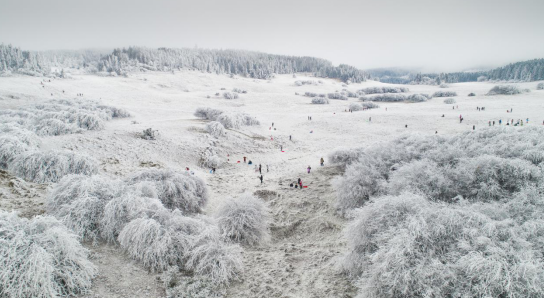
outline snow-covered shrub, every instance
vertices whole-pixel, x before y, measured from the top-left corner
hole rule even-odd
[[[313,104],[329,104],[329,100],[326,98],[318,97],[320,98],[313,98],[311,102]]]
[[[457,93],[453,91],[435,91],[437,92],[433,93],[432,97],[450,97],[457,96]]]
[[[441,88],[449,88],[450,86],[444,83],[443,83],[438,86]]]
[[[521,94],[523,91],[516,86],[512,85],[497,85],[490,89],[490,91],[485,95],[510,95]]]
[[[372,102],[364,102],[360,105],[365,109],[372,109],[381,107],[379,105]]]
[[[488,80],[489,79],[485,76],[479,76],[477,79],[478,82],[483,82]]]
[[[248,92],[245,90],[243,90],[239,88],[233,88],[233,92],[238,93],[245,94]]]
[[[357,210],[352,221],[345,230],[349,251],[343,262],[344,269],[359,278],[357,284],[362,294],[357,297],[417,297],[421,296],[444,297],[538,297],[544,295],[544,261],[539,249],[544,229],[542,219],[513,222],[514,215],[495,204],[473,205],[434,203],[419,195],[405,193],[398,196],[388,196],[377,198],[363,208]]]
[[[356,98],[358,97],[358,93],[350,91],[347,91],[346,93],[347,97],[352,98]]]
[[[331,152],[328,156],[328,161],[333,164],[338,164],[344,167],[353,163],[356,162],[364,151],[364,149],[362,148],[356,148],[352,149],[346,148],[338,148]]]
[[[444,99],[444,103],[447,104],[452,104],[456,103],[456,100],[453,98],[446,98],[448,99]]]
[[[236,242],[252,246],[259,245],[268,241],[270,237],[269,233],[270,217],[268,209],[263,201],[249,193],[245,193],[237,198],[229,198],[221,202],[214,215],[221,233],[224,237],[229,238]]]
[[[476,96],[476,94],[474,93],[469,93],[468,96],[471,97]]]
[[[91,286],[92,279],[97,273],[97,269],[88,259],[88,251],[79,242],[77,236],[68,231],[59,221],[49,216],[38,216],[32,219],[19,218],[15,213],[10,213],[0,210],[0,296],[8,298],[22,298],[33,297],[42,298],[71,296],[86,292]]]
[[[404,93],[409,91],[409,89],[404,87],[389,87],[385,86],[383,87],[368,87],[364,89],[359,90],[358,92],[364,94],[373,94],[392,93]]]
[[[44,136],[55,136],[67,134],[78,133],[82,132],[82,129],[73,124],[67,123],[57,119],[41,119],[36,125],[35,130],[37,135]]]
[[[114,198],[119,197],[124,190],[124,186],[121,181],[115,180],[102,176],[96,175],[92,176],[76,175],[70,175],[63,178],[50,192],[46,200],[46,209],[49,214],[53,215],[63,222],[64,224],[84,240],[95,242],[100,239],[101,222],[106,204]]]
[[[537,84],[537,85],[536,89],[539,90],[544,90],[544,83],[540,82],[542,83]]]
[[[359,104],[355,103],[351,103],[353,104],[350,104],[349,109],[352,111],[357,111],[362,110],[363,107]]]
[[[407,96],[406,99],[407,102],[424,102],[431,98],[429,95],[425,94],[414,94]]]
[[[217,109],[209,108],[205,108],[199,107],[201,108],[197,108],[194,114],[196,117],[209,120],[215,121],[223,112],[223,111]]]
[[[311,85],[316,85],[318,84],[314,81],[310,80],[298,80],[294,82],[296,86]]]
[[[145,140],[155,140],[157,136],[157,130],[153,130],[152,128],[146,128],[148,129],[144,129],[140,135],[141,138]]]
[[[328,93],[327,95],[329,99],[335,99],[344,100],[348,100],[348,98],[344,95],[340,93],[336,92],[337,93]]]
[[[15,159],[15,157],[27,151],[31,150],[30,146],[20,140],[20,139],[13,135],[4,135],[0,137],[0,169],[7,169],[8,165]]]
[[[188,254],[189,256],[186,263],[186,268],[200,275],[208,276],[215,284],[225,285],[236,278],[243,269],[243,265],[242,248],[236,244],[225,243],[219,233],[218,228],[212,225],[208,225],[194,238]]]
[[[118,236],[127,223],[135,219],[152,217],[156,214],[163,212],[167,210],[158,199],[144,196],[136,191],[130,191],[110,200],[104,207],[103,215],[100,221],[100,233],[101,237],[109,242],[116,242]]]
[[[223,163],[223,160],[218,156],[216,151],[214,147],[208,147],[202,152],[199,163],[201,167],[210,168],[220,168]]]
[[[98,172],[98,162],[90,157],[70,152],[56,151],[41,152],[27,151],[16,156],[8,166],[8,170],[18,177],[22,178],[27,181],[38,183],[57,182],[63,177],[70,174],[76,174],[91,175]]]
[[[134,174],[127,178],[126,181],[129,185],[133,185],[143,181],[147,181],[153,183],[157,191],[158,199],[163,203],[166,208],[173,209],[179,209],[186,213],[199,213],[208,201],[208,190],[203,180],[197,177],[184,172],[179,172],[168,169],[155,169],[151,168]]]
[[[360,100],[365,101],[369,101],[388,102],[401,102],[406,100],[406,96],[402,94],[388,93],[383,93],[385,94],[380,94],[369,97],[361,97]]]
[[[225,136],[225,127],[220,123],[216,121],[211,121],[213,122],[209,122],[206,126],[206,129],[208,133],[217,138],[224,136]]]
[[[516,130],[502,128],[488,129],[448,137],[411,135],[406,135],[385,144],[371,146],[363,150],[357,149],[334,152],[335,157],[330,157],[331,161],[347,166],[345,174],[336,181],[338,206],[342,211],[359,206],[376,195],[387,194],[397,194],[407,189],[425,194],[433,200],[452,202],[458,195],[472,201],[502,201],[526,185],[539,185],[542,180],[542,169],[544,156],[540,151],[544,146],[544,130],[535,127]]]
[[[227,99],[237,99],[239,97],[238,93],[228,92],[224,92],[223,95],[224,98]]]
[[[318,95],[317,93],[309,92],[305,92],[304,96],[309,97],[317,97]]]

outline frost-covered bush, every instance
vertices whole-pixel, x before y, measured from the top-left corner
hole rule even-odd
[[[314,81],[310,80],[298,80],[294,82],[296,86],[311,85],[316,85],[318,84]]]
[[[431,98],[429,95],[425,94],[414,94],[407,96],[406,99],[407,102],[424,102]]]
[[[379,105],[372,102],[364,102],[360,105],[365,109],[372,109],[381,107]]]
[[[447,104],[452,104],[456,103],[456,100],[453,98],[446,98],[448,99],[444,99],[444,103]]]
[[[141,138],[145,140],[155,140],[157,136],[157,130],[153,130],[152,128],[146,128],[148,129],[144,129],[140,135]]]
[[[356,148],[352,149],[346,148],[338,148],[331,152],[328,156],[328,161],[333,164],[338,164],[345,167],[346,166],[351,164],[357,161],[358,159],[364,151],[364,149],[362,148]]]
[[[409,193],[404,193],[398,196],[387,196],[374,199],[371,203],[355,212],[354,219],[345,230],[349,251],[343,262],[344,269],[359,279],[357,283],[361,293],[358,297],[537,297],[544,295],[544,264],[541,252],[544,228],[541,216],[527,220],[517,217],[517,213],[509,213],[513,210],[496,204],[483,204],[477,205],[435,203],[422,196]],[[542,210],[542,204],[523,199],[523,204],[531,202],[528,208]],[[517,198],[506,206],[522,206]]]
[[[347,97],[352,98],[356,98],[358,97],[358,93],[350,91],[347,91],[346,94]]]
[[[486,95],[510,95],[521,94],[523,91],[516,86],[512,85],[497,85],[492,88]]]
[[[206,126],[206,131],[213,136],[217,138],[224,136],[225,136],[225,127],[220,123],[216,121],[211,121],[213,122],[209,122]]]
[[[479,76],[477,79],[478,82],[483,82],[488,80],[488,77],[484,76]]]
[[[237,198],[229,198],[221,202],[214,215],[221,233],[224,237],[229,238],[236,242],[253,246],[262,244],[268,241],[270,237],[269,233],[270,217],[268,209],[263,201],[249,193],[245,193]]]
[[[223,111],[211,108],[197,108],[194,115],[199,118],[220,122],[224,127],[228,129],[235,128],[239,128],[242,126],[247,126],[260,125],[260,122],[256,119],[247,114],[243,113],[237,113],[233,114],[225,113]]]
[[[351,103],[353,104],[350,104],[349,109],[352,111],[358,111],[363,109],[363,107],[359,104],[355,103]]]
[[[441,88],[449,88],[450,86],[444,83],[443,83],[438,86]]]
[[[325,97],[325,94],[320,94],[312,92],[305,92],[304,96],[309,97]]]
[[[405,95],[401,94],[389,93],[385,93],[387,94],[380,94],[369,97],[361,97],[360,100],[365,101],[369,101],[388,102],[400,102],[405,101],[407,97]]]
[[[544,90],[544,83],[540,82],[542,83],[537,84],[537,85],[536,89],[539,90]]]
[[[365,149],[340,150],[333,152],[330,161],[347,167],[344,175],[336,183],[338,209],[342,211],[361,206],[372,197],[383,194],[397,194],[407,189],[425,194],[434,200],[450,202],[455,201],[457,196],[461,196],[471,201],[502,201],[525,185],[539,185],[542,180],[542,169],[544,157],[540,150],[544,149],[544,130],[535,127],[516,130],[501,128],[483,129],[477,132],[465,133],[451,137],[406,135],[385,144],[371,146]]]
[[[63,177],[70,174],[76,174],[91,175],[98,172],[98,165],[97,161],[87,156],[82,155],[70,152],[54,151],[43,152],[27,151],[16,156],[8,165],[8,170],[17,176],[27,181],[38,183],[57,182]]]
[[[471,97],[476,96],[476,94],[474,93],[469,93],[468,96]]]
[[[200,163],[199,161],[200,166],[207,168],[220,168],[223,163],[223,160],[218,156],[216,151],[214,147],[207,147],[202,153],[200,159]]]
[[[215,121],[223,112],[223,111],[216,109],[211,108],[207,108],[199,107],[201,108],[197,108],[194,114],[196,117],[204,119],[209,120]]]
[[[100,104],[94,101],[75,100],[71,101],[65,100],[52,100],[46,102],[22,108],[21,110],[8,110],[0,111],[0,122],[9,123],[17,123],[21,125],[26,129],[35,132],[39,135],[59,135],[73,133],[79,133],[85,130],[102,130],[104,127],[104,121],[108,121],[114,118],[118,118],[129,117],[130,115],[126,110]]]
[[[13,135],[4,135],[0,137],[0,169],[7,169],[8,165],[15,159],[15,157],[27,151],[31,150],[31,147],[22,141],[17,137]]]
[[[327,95],[329,99],[335,99],[344,100],[348,100],[348,98],[344,95],[340,93],[336,92],[337,93],[328,93]]]
[[[329,100],[326,98],[320,97],[318,98],[313,98],[311,102],[313,104],[329,104]]]
[[[437,92],[433,93],[432,97],[450,97],[457,96],[457,93],[453,91],[435,91]]]
[[[385,86],[383,87],[368,87],[364,89],[359,90],[358,92],[364,94],[373,94],[392,93],[404,93],[409,91],[409,89],[404,87],[389,87]]]
[[[197,298],[222,298],[227,295],[226,288],[215,284],[210,278],[203,276],[188,276],[181,273],[179,266],[172,266],[161,276],[166,292],[166,298],[182,298],[186,297]]]
[[[78,238],[64,227],[59,221],[49,216],[38,216],[32,219],[19,218],[15,213],[0,211],[0,296],[8,298],[24,298],[31,297],[42,298],[71,296],[86,292],[91,286],[92,279],[97,273],[97,269],[88,259],[88,251],[78,242]]]
[[[105,206],[113,199],[120,196],[124,191],[124,186],[121,181],[111,179],[107,177],[96,175],[92,176],[76,175],[70,175],[63,178],[50,192],[46,200],[46,209],[48,213],[55,216],[82,239],[88,241],[95,243],[100,239],[101,223],[103,216]]]
[[[239,97],[238,93],[228,92],[224,92],[223,95],[224,98],[227,99],[237,99]]]
[[[203,180],[197,177],[184,172],[179,172],[169,169],[147,169],[134,174],[130,176],[126,179],[127,184],[132,185],[145,181],[153,183],[157,191],[158,199],[163,203],[166,208],[173,209],[179,209],[186,213],[200,213],[202,209],[208,200],[208,190]]]
[[[233,88],[233,92],[238,93],[246,94],[248,92],[245,90],[243,90],[239,88]]]

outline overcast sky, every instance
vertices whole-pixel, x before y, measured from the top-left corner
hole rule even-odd
[[[326,58],[336,64],[345,63],[365,69],[379,67],[421,67],[430,71],[451,71],[505,64],[511,62],[535,58],[544,58],[544,0],[367,0],[351,1],[315,0],[309,1],[287,0],[213,0],[176,1],[170,0],[126,0],[0,0],[0,41],[32,50],[98,48],[126,47],[132,45],[155,47],[235,48],[281,54],[312,56]]]

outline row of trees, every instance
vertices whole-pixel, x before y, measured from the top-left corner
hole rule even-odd
[[[439,85],[445,83],[474,82],[484,80],[495,80],[508,81],[512,80],[519,81],[533,81],[544,80],[544,59],[535,59],[526,61],[514,63],[487,71],[467,72],[439,73],[428,73],[424,74],[420,73],[397,70],[393,69],[389,71],[381,69],[369,71],[371,77],[382,82],[397,84],[426,84]]]

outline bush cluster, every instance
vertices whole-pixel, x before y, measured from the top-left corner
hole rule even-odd
[[[446,98],[448,99],[444,99],[444,103],[447,104],[452,104],[456,103],[456,100],[453,98]]]
[[[359,90],[358,93],[370,95],[368,94],[373,94],[394,93],[404,93],[409,91],[409,89],[405,87],[391,87],[385,86],[383,87],[368,87],[364,89]]]
[[[194,114],[196,117],[221,123],[226,129],[237,129],[243,126],[247,126],[260,125],[259,121],[247,114],[243,113],[235,113],[229,114],[217,109],[209,108],[197,108]]]
[[[313,104],[329,104],[329,100],[326,98],[320,97],[318,98],[313,98],[311,102]]]
[[[520,94],[523,92],[519,87],[512,85],[496,85],[486,94],[489,95],[511,95]]]
[[[453,91],[435,91],[437,92],[433,93],[432,97],[450,97],[457,96],[457,93]]]
[[[337,93],[328,93],[327,96],[330,100],[331,99],[348,100],[348,97],[341,93],[335,92]]]

